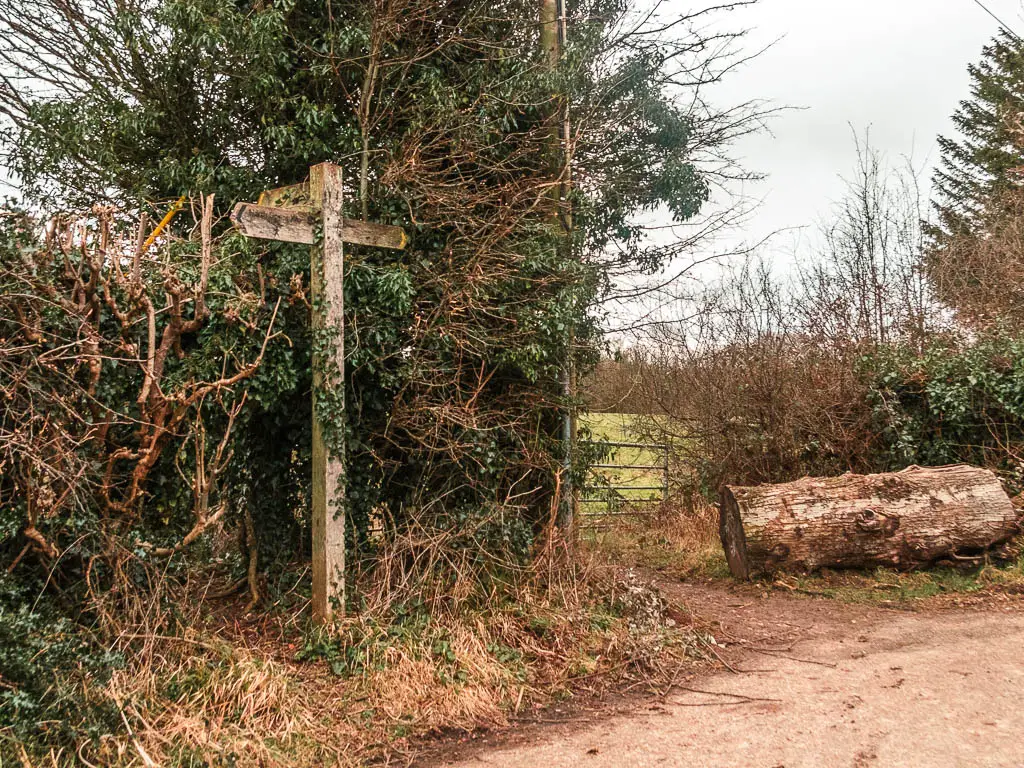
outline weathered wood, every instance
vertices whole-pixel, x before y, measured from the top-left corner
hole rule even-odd
[[[266,191],[260,195],[259,204],[237,203],[230,217],[240,232],[251,237],[313,245],[311,263],[311,286],[314,335],[322,340],[314,347],[313,364],[312,605],[315,618],[324,622],[331,620],[336,610],[345,615],[345,510],[344,387],[343,242],[402,250],[408,241],[402,228],[343,219],[343,187],[340,167],[326,162],[310,169],[310,181]],[[327,336],[330,340],[325,349],[322,339]],[[323,236],[317,244],[317,227]]]
[[[977,554],[1010,539],[1020,530],[1017,513],[993,472],[965,465],[927,468],[913,467],[898,473],[870,475],[849,474],[831,478],[805,478],[791,483],[750,487],[726,486],[721,494],[720,535],[732,575],[744,579],[780,571],[811,572],[821,568],[915,567],[943,559]]]
[[[313,249],[311,287],[314,310],[313,317],[314,335],[330,337],[327,351],[321,350],[314,343],[313,376],[312,592],[314,616],[322,622],[330,621],[336,610],[343,616],[345,608],[345,461],[343,440],[336,438],[344,428],[343,417],[344,378],[343,253],[341,230],[343,187],[340,167],[325,162],[310,169],[310,196],[321,210],[323,237],[319,247]],[[333,393],[332,398],[341,397],[341,407],[326,407],[325,393]]]
[[[404,229],[400,227],[348,219],[343,222],[341,233],[342,241],[349,243],[398,250],[404,250],[408,241]]]
[[[312,245],[315,241],[315,232],[319,217],[317,212],[321,208],[314,200],[310,205],[297,207],[280,207],[273,205],[259,205],[247,203],[237,203],[231,215],[231,220],[242,233],[251,237]],[[342,242],[400,250],[404,249],[407,243],[406,234],[401,227],[343,219],[339,218],[332,225],[332,234],[339,235]]]
[[[245,236],[311,245],[315,243],[315,229],[319,217],[311,210],[285,208],[244,203],[237,203],[232,211],[231,220]]]
[[[310,186],[308,181],[299,183],[267,190],[261,193],[258,199],[258,205],[263,206],[288,208],[293,209],[303,209],[315,213],[318,207],[310,197]]]

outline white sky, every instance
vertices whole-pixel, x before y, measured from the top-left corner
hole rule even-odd
[[[840,175],[851,173],[855,162],[851,125],[859,132],[870,126],[872,144],[896,164],[905,156],[912,156],[916,167],[926,167],[925,182],[937,157],[936,135],[953,133],[950,117],[968,91],[967,65],[979,59],[982,46],[998,32],[998,24],[971,0],[762,0],[758,5],[722,15],[721,24],[751,30],[743,48],[752,51],[777,39],[775,46],[731,75],[718,89],[713,99],[725,105],[762,97],[778,105],[804,108],[777,116],[771,123],[772,133],[745,138],[736,149],[749,169],[768,174],[767,180],[748,186],[744,193],[764,201],[743,229],[743,239],[750,243],[777,229],[814,226],[828,214],[830,204],[844,192]],[[983,0],[1012,30],[1024,35],[1020,0]],[[790,233],[776,238],[770,251],[780,259],[793,250],[797,235]],[[813,240],[813,231],[804,230],[801,241]],[[679,7],[690,7],[688,0],[672,0]]]

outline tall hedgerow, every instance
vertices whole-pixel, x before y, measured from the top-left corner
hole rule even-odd
[[[696,161],[742,127],[742,120],[720,120],[695,94],[698,85],[719,76],[695,27],[702,14],[644,23],[623,0],[571,3],[566,7],[562,63],[550,72],[538,51],[537,6],[526,2],[306,2],[235,3],[218,0],[142,0],[120,3],[0,2],[0,27],[13,44],[0,55],[9,78],[0,98],[8,123],[5,157],[31,201],[82,206],[104,197],[130,211],[160,211],[158,202],[183,194],[215,194],[217,213],[267,187],[302,180],[311,164],[329,159],[346,167],[349,215],[404,226],[412,239],[403,253],[352,247],[347,254],[349,502],[358,544],[374,517],[392,526],[426,510],[452,526],[494,507],[508,507],[496,540],[518,542],[524,552],[547,505],[562,451],[556,425],[564,401],[560,381],[567,359],[589,365],[599,337],[590,307],[608,283],[608,265],[656,270],[665,252],[647,248],[635,214],[663,208],[678,222],[694,216],[708,198],[711,184]],[[289,351],[265,362],[273,396],[250,396],[246,429],[234,432],[237,483],[260,521],[294,507],[302,496],[286,478],[306,476],[309,366],[305,328],[288,326]],[[303,248],[269,246],[260,268],[265,284],[303,296],[308,278]],[[166,504],[171,483],[154,478],[146,505]],[[559,162],[551,163],[552,130],[559,136]]]

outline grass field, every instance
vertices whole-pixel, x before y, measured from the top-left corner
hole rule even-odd
[[[596,468],[592,471],[593,479],[587,483],[598,488],[586,494],[583,498],[607,499],[609,492],[600,487],[606,484],[610,486],[661,486],[663,482],[663,472],[660,468],[664,461],[664,452],[654,449],[613,447],[607,456],[601,460],[600,464],[617,464],[618,468]],[[589,413],[581,419],[582,425],[590,431],[593,440],[615,442],[643,442],[632,428],[636,415],[619,413]],[[628,502],[660,501],[663,496],[661,490],[616,490],[612,494]],[[586,503],[587,511],[598,512],[605,508],[600,502]],[[630,466],[656,466],[660,469],[631,469]]]
[[[622,442],[636,441],[636,437],[632,428],[632,424],[637,417],[633,414],[617,413],[587,413],[581,417],[581,424],[590,430],[594,440],[606,440]]]

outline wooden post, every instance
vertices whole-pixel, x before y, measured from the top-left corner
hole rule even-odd
[[[547,68],[553,70],[557,67],[560,56],[559,33],[559,0],[541,0],[539,13],[540,31],[539,43],[542,57]],[[558,138],[556,122],[555,133],[556,142]]]
[[[311,290],[313,302],[313,422],[312,461],[313,465],[312,518],[313,613],[322,623],[332,620],[336,610],[343,617],[346,603],[345,566],[346,523],[345,512],[345,454],[343,242],[401,250],[408,244],[402,228],[374,223],[343,220],[343,187],[340,167],[327,162],[310,168],[310,181],[263,192],[258,204],[237,203],[230,218],[245,236],[311,245]]]
[[[344,320],[342,218],[343,194],[341,168],[328,162],[310,168],[309,194],[313,206],[320,210],[321,242],[313,247],[311,266],[311,290],[313,305],[313,420],[312,455],[313,471],[312,494],[312,548],[313,610],[315,618],[324,622],[330,621],[336,612],[344,617],[346,596],[345,571],[346,539],[345,499]]]
[[[567,400],[562,419],[563,465],[562,498],[558,499],[558,513],[556,519],[558,526],[567,532],[571,531],[576,516],[578,495],[573,486],[571,476],[577,429],[575,406],[571,404],[576,395],[576,377],[573,350],[575,339],[574,329],[569,329],[567,341],[566,358],[562,374],[562,395]],[[563,145],[562,124],[567,112],[562,94],[553,94],[554,105],[550,119],[549,138],[549,157],[553,174],[562,181],[552,185],[550,195],[553,201],[551,220],[554,229],[567,246],[571,219],[568,210],[565,179],[568,158]],[[553,72],[557,69],[561,55],[561,39],[564,29],[564,10],[561,0],[540,0],[539,17],[539,45],[544,67]]]

